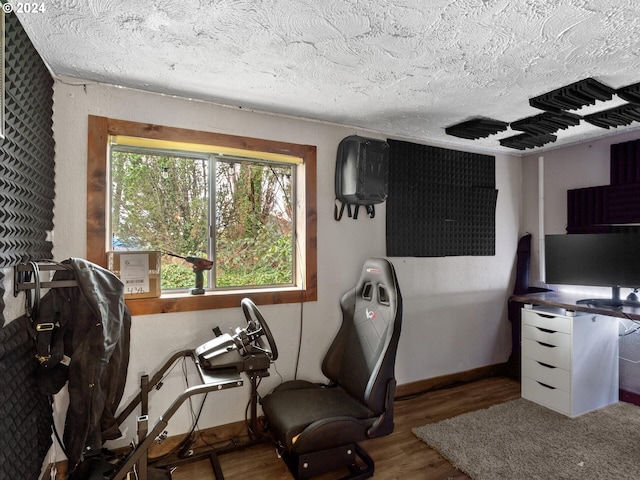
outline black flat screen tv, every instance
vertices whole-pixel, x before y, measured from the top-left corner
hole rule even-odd
[[[545,235],[545,259],[546,283],[551,284],[612,287],[612,305],[623,304],[619,297],[619,287],[640,288],[640,234],[632,233],[602,233],[600,234],[583,234]],[[584,299],[586,303],[595,299]]]

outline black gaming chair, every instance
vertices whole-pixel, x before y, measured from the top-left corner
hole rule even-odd
[[[286,381],[262,399],[266,428],[276,443],[295,478],[304,479],[343,467],[348,467],[352,474],[345,478],[362,479],[373,476],[374,462],[356,442],[389,434],[393,431],[393,402],[396,383],[394,375],[395,358],[401,328],[402,300],[393,265],[386,259],[374,258],[366,261],[356,287],[345,294],[340,301],[343,317],[342,326],[323,360],[322,371],[331,382],[327,385],[320,385],[301,380]]]

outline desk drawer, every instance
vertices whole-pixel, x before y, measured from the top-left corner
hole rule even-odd
[[[551,330],[536,326],[529,325],[523,325],[522,334],[523,337],[558,347],[570,348],[571,344],[571,334]]]
[[[543,328],[548,330],[566,333],[571,333],[572,318],[553,314],[547,314],[533,310],[524,309],[522,313],[522,324]]]
[[[569,392],[543,385],[539,382],[529,378],[525,377],[522,380],[522,397],[540,404],[567,415],[571,415],[571,401]]]
[[[527,358],[570,371],[571,369],[571,352],[570,348],[555,346],[547,344],[532,339],[524,338],[522,341],[522,352],[523,358]]]
[[[570,393],[571,381],[571,376],[569,371],[561,368],[551,366],[547,364],[527,358],[524,358],[522,365],[522,377],[527,377],[531,379],[559,389]]]

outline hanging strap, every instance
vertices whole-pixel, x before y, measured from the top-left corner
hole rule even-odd
[[[353,211],[351,204],[345,203],[336,198],[334,204],[334,219],[339,222],[344,214],[345,206],[347,207],[347,215],[357,221],[359,212],[360,205],[355,203]],[[375,205],[366,205],[366,211],[370,218],[375,218]],[[341,206],[338,209],[338,204]]]
[[[375,216],[375,205],[371,204],[373,205],[367,205],[366,208],[370,218],[374,218]]]
[[[336,221],[340,221],[344,212],[345,204],[336,198],[334,202],[334,218]],[[338,210],[338,203],[340,203],[340,207]]]
[[[33,322],[37,317],[40,298],[40,270],[37,262],[29,261],[29,265],[32,271],[30,272],[23,272],[25,281],[30,281],[32,274],[34,283],[33,293],[32,295],[31,290],[27,290],[25,296],[25,310],[26,314]]]
[[[64,358],[64,347],[61,335],[59,322],[60,312],[56,312],[52,322],[37,322],[34,324],[36,332],[35,340],[36,350],[36,357],[42,366],[47,367],[51,367],[57,365]]]
[[[33,294],[29,288],[25,292],[25,308],[27,316],[31,319],[35,333],[34,337],[36,350],[35,356],[43,367],[48,367],[57,365],[62,359],[64,355],[63,348],[63,344],[57,336],[59,332],[59,321],[60,313],[56,311],[53,318],[44,319],[39,309],[41,292],[40,268],[38,263],[33,261],[28,263],[32,271],[28,272],[24,272],[24,278],[28,283],[33,277]]]

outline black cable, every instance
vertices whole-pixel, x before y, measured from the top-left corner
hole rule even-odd
[[[435,391],[451,388],[467,384],[470,382],[466,381],[455,380],[453,381],[435,385],[427,388],[419,392],[394,397],[394,401],[404,401],[414,399]]]
[[[51,427],[52,425],[52,430],[57,441],[61,449],[67,458],[69,457],[64,444],[60,437],[56,427],[55,425],[55,421],[52,420]],[[54,401],[53,396],[49,395],[48,397],[51,405],[54,405]]]
[[[25,311],[27,316],[34,321],[36,320],[38,312],[40,297],[40,270],[37,262],[32,261],[28,262],[33,271],[34,291],[32,300],[31,290],[26,290],[25,295]],[[25,276],[28,282],[31,280],[31,272],[27,272]]]
[[[298,375],[299,364],[301,355],[301,350],[303,335],[303,323],[304,301],[302,297],[300,303],[299,327],[298,347],[297,351],[296,358],[294,373],[294,379],[297,379]],[[301,291],[301,298],[303,294]]]
[[[191,396],[188,398],[190,411],[192,420],[192,425],[190,430],[178,444],[166,453],[149,461],[150,465],[164,459],[169,457],[179,451],[188,449],[187,444],[193,440],[192,437],[197,426],[207,398],[208,393],[205,393],[197,414],[194,414]],[[188,389],[189,387],[188,377],[186,367],[186,357],[182,357],[182,372]],[[163,379],[174,369],[177,364],[177,361],[166,374],[162,377]],[[160,384],[161,380],[157,383]]]
[[[622,334],[618,334],[619,337],[622,337],[630,335],[636,333],[640,330],[640,321],[634,319],[629,317],[630,316],[623,312],[621,312],[624,317],[624,319],[626,319],[630,321],[635,324],[636,324],[636,328],[635,329],[631,331],[627,331]]]
[[[302,284],[302,287],[300,291],[300,305],[299,324],[299,328],[298,347],[296,357],[294,372],[294,379],[298,379],[298,371],[301,354],[302,341],[303,337],[303,329],[304,307],[304,299],[305,291],[304,276],[304,272],[301,267],[298,268]],[[300,247],[297,234],[295,236],[296,246]]]

